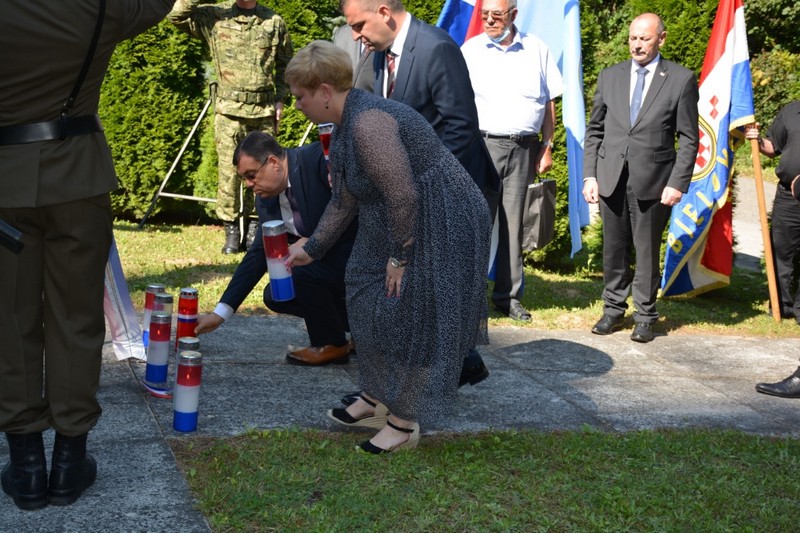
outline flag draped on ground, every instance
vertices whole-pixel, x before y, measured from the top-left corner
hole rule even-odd
[[[109,257],[105,270],[104,291],[104,312],[109,328],[116,357],[120,360],[132,357],[142,360],[146,360],[146,354],[142,338],[142,332],[128,289],[115,240],[112,241]]]
[[[585,129],[585,115],[581,63],[581,44],[579,6],[578,0],[517,0],[518,13],[515,24],[520,31],[535,35],[547,44],[558,64],[564,81],[564,93],[562,97],[562,113],[567,135],[567,153],[569,178],[568,201],[572,256],[581,249],[581,228],[589,223],[588,206],[582,195],[582,181],[583,145]],[[480,18],[481,0],[447,0],[436,24],[446,30],[459,45],[469,38],[482,32],[482,22]]]
[[[728,285],[732,266],[732,208],[730,200],[731,182],[730,176],[735,148],[743,142],[743,126],[754,121],[752,86],[745,24],[743,0],[720,0],[701,74],[699,92],[699,118],[700,144],[691,183],[688,191],[673,209],[667,239],[668,246],[661,285],[661,296],[694,295]]]

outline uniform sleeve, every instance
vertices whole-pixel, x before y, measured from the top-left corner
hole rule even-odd
[[[290,35],[285,22],[281,19],[278,29],[278,40],[276,44],[275,55],[275,77],[274,81],[275,89],[275,102],[286,102],[289,95],[289,90],[285,80],[285,71],[287,66],[293,55],[293,47]]]
[[[199,9],[200,0],[177,0],[171,12],[167,15],[167,19],[180,29],[193,36],[199,38],[203,37],[203,29],[213,24],[213,16],[211,11],[207,10]]]

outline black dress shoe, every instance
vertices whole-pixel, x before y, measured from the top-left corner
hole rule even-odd
[[[461,387],[468,383],[471,385],[475,385],[488,378],[489,372],[481,358],[473,364],[466,364],[469,360],[467,358],[461,372],[458,386]]]
[[[794,373],[782,381],[775,383],[758,383],[755,387],[758,392],[765,394],[787,398],[800,398],[800,366]]]
[[[643,322],[636,322],[635,326],[630,338],[635,342],[646,343],[651,342],[655,337],[653,332],[651,328],[652,324]]]
[[[495,301],[495,308],[504,315],[516,321],[527,322],[531,321],[531,314],[516,300],[511,300],[507,303],[499,304]]]
[[[607,335],[621,328],[624,321],[624,316],[614,317],[604,314],[601,318],[592,328],[592,333],[600,335]]]

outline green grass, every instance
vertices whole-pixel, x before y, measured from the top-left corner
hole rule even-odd
[[[186,438],[169,440],[201,509],[215,531],[407,532],[494,531],[500,532],[751,531],[793,531],[800,502],[800,484],[796,483],[800,441],[707,430],[647,431],[622,434],[604,433],[587,428],[583,431],[546,433],[529,431],[426,435],[417,451],[374,457],[356,453],[353,445],[370,436],[294,429],[251,432],[235,438]],[[242,255],[221,256],[222,232],[219,226],[147,226],[140,232],[131,223],[117,223],[114,230],[134,303],[141,308],[147,283],[162,282],[173,295],[186,286],[199,288],[201,312],[212,311]],[[768,314],[766,279],[763,273],[734,270],[731,286],[694,298],[669,299],[658,302],[663,317],[657,326],[674,333],[797,336],[798,328],[791,320],[777,325]],[[525,306],[532,310],[533,323],[521,326],[542,329],[588,329],[601,313],[602,276],[597,270],[583,265],[576,274],[527,268]],[[260,298],[265,279],[244,303],[239,313],[267,313]],[[520,325],[493,312],[490,325]]]
[[[115,234],[134,305],[143,306],[145,289],[148,283],[163,282],[170,293],[177,295],[181,287],[191,286],[199,290],[200,312],[210,312],[221,296],[242,255],[221,255],[223,236],[220,226],[178,226],[148,225],[140,232],[134,224],[119,221],[115,226]],[[672,298],[659,300],[658,307],[662,316],[656,328],[669,333],[727,334],[778,337],[796,336],[800,331],[794,321],[774,322],[769,314],[767,281],[764,273],[734,269],[730,286],[693,298]],[[538,268],[526,267],[526,294],[522,304],[531,311],[533,319],[530,324],[520,326],[541,329],[588,329],[602,315],[602,275],[597,264],[590,268],[583,266],[572,273],[556,272]],[[266,276],[243,303],[238,312],[242,314],[267,314],[262,297],[266,281]],[[521,325],[491,310],[490,326]]]
[[[276,430],[249,433],[233,439],[172,440],[172,444],[189,483],[214,531],[311,531],[315,532],[498,531],[618,532],[631,531],[793,531],[800,497],[800,485],[796,483],[800,441],[759,437],[732,432],[704,431],[650,431],[620,434],[604,433],[586,429],[580,432],[546,433],[523,431],[425,437],[417,450],[377,457],[354,452],[357,435],[316,431]]]

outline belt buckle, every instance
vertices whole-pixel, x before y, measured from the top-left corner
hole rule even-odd
[[[517,134],[512,134],[508,136],[509,139],[515,142],[519,142],[521,141],[523,137],[521,135]]]

